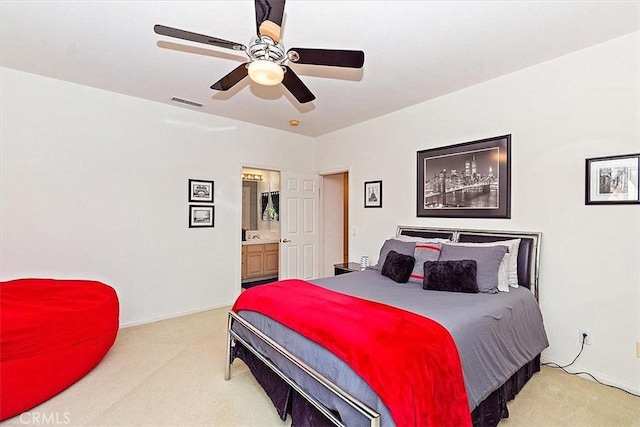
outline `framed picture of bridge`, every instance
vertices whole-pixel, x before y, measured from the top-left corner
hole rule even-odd
[[[425,150],[417,151],[417,217],[506,218],[510,218],[511,164],[510,150],[511,134]]]

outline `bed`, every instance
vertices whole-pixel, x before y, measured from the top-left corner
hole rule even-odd
[[[396,235],[383,244],[378,265],[363,271],[312,281],[309,289],[315,292],[331,292],[351,298],[397,308],[402,316],[408,314],[434,320],[448,332],[458,352],[462,386],[466,394],[464,405],[471,424],[482,426],[497,425],[500,419],[508,416],[507,404],[540,367],[540,353],[548,344],[541,313],[537,304],[541,233],[399,226]],[[290,414],[294,425],[361,425],[380,426],[407,425],[405,421],[399,422],[397,403],[389,401],[389,392],[370,379],[342,353],[306,332],[296,332],[297,326],[276,321],[293,299],[280,296],[281,304],[273,314],[265,314],[238,304],[229,313],[226,379],[230,379],[234,358],[243,360],[270,397],[283,420]],[[478,278],[493,270],[506,291],[457,292],[425,289],[424,274],[434,282],[434,268],[445,264],[471,267]],[[411,244],[416,265],[424,266],[423,276],[413,274],[407,283],[399,283],[389,278],[389,269],[382,274],[392,257],[409,255]],[[441,378],[435,382],[434,395],[428,397],[431,412],[447,412],[430,424],[456,424],[444,405],[452,399],[450,382]],[[353,345],[346,352],[378,353],[382,349],[400,347],[413,339],[399,330],[399,339],[389,339],[375,345]],[[412,371],[384,378],[405,401],[413,384],[431,380],[413,378]],[[406,354],[385,366],[404,365],[419,355],[412,350],[413,341]],[[266,297],[277,290],[266,285],[260,292]],[[494,254],[494,261],[485,261],[482,257],[489,252]],[[471,266],[466,264],[478,253],[483,253]],[[447,264],[443,258],[463,254]],[[412,424],[423,424],[419,414]],[[441,362],[425,362],[433,368]],[[418,247],[431,253],[423,256]],[[438,262],[422,262],[430,257]],[[290,292],[298,287],[283,290]],[[358,334],[368,334],[361,329]],[[314,322],[322,319],[317,315]]]

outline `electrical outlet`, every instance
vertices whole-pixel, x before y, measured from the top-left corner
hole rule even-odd
[[[582,345],[583,340],[584,339],[584,344],[589,345],[591,345],[591,336],[590,331],[584,329],[580,329],[579,332],[579,341]],[[585,334],[587,338],[583,338],[584,336]]]

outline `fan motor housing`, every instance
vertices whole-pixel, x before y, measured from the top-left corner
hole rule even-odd
[[[285,52],[285,47],[280,43],[276,43],[268,36],[256,36],[251,39],[251,42],[246,52],[249,57],[252,61],[257,60],[269,60],[281,64],[288,58]]]

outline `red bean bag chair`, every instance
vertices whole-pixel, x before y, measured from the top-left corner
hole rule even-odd
[[[90,372],[102,359],[114,343],[119,325],[119,305],[117,295],[113,288],[100,282],[81,280],[19,279],[0,283],[0,421],[14,416],[34,407],[61,392]]]

